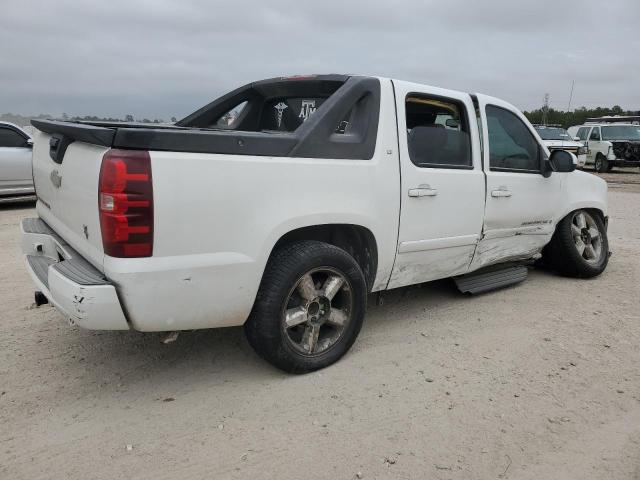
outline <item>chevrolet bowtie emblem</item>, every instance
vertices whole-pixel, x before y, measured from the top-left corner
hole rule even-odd
[[[52,183],[56,188],[60,188],[62,180],[61,174],[60,176],[58,172],[58,171],[54,169],[51,173],[50,175],[50,179]]]

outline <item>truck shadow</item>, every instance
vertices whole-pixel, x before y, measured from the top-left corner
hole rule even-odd
[[[247,343],[242,327],[182,332],[175,342],[165,345],[160,342],[161,335],[156,333],[122,332],[94,332],[82,330],[71,330],[62,325],[49,340],[50,348],[63,354],[54,354],[50,361],[57,363],[56,370],[65,371],[65,378],[77,380],[67,387],[85,391],[93,385],[102,392],[116,393],[132,389],[151,391],[164,385],[169,390],[220,385],[228,382],[241,383],[281,381],[297,377],[279,371],[260,358]],[[450,279],[386,291],[381,302],[377,294],[369,295],[369,310],[361,335],[369,336],[384,328],[406,328],[426,311],[443,306],[473,300],[458,291]]]

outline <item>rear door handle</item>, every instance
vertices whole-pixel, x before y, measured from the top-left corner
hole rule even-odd
[[[421,185],[417,188],[413,188],[408,190],[408,196],[411,197],[437,196],[437,190],[432,188],[428,185]]]
[[[493,197],[510,197],[512,196],[512,192],[510,190],[504,189],[499,189],[491,191],[491,195]]]

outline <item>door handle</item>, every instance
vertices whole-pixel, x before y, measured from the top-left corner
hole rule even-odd
[[[413,188],[408,190],[408,196],[411,197],[437,196],[437,190],[431,188],[427,185],[422,185],[417,188]]]
[[[511,197],[513,193],[509,190],[501,188],[502,189],[492,190],[491,195],[493,197]]]

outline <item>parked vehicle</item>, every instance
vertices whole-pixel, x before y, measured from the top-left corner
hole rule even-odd
[[[32,153],[32,139],[24,130],[13,124],[6,122],[0,122],[0,203],[12,202],[26,199],[35,200],[31,165]]]
[[[584,144],[588,149],[586,161],[586,165],[593,165],[597,172],[609,172],[615,167],[640,167],[640,125],[615,123],[601,123],[599,124],[587,124],[577,127],[576,138]]]
[[[577,141],[570,135],[568,131],[560,127],[553,127],[549,126],[535,125],[536,130],[545,145],[551,151],[558,149],[564,150],[575,154],[578,160],[578,167],[583,167],[586,162],[587,147],[585,147],[583,143]]]
[[[218,99],[172,126],[160,127],[35,120],[34,170],[38,217],[22,222],[22,244],[28,270],[38,288],[37,304],[48,300],[72,323],[88,329],[170,331],[242,325],[253,348],[269,362],[287,371],[304,372],[324,367],[339,359],[354,342],[363,323],[368,293],[454,276],[462,291],[477,292],[522,280],[528,271],[520,265],[540,257],[559,272],[576,278],[600,275],[608,263],[606,183],[598,177],[575,170],[576,156],[559,149],[550,153],[528,121],[514,106],[495,98],[377,77],[330,75],[271,79],[246,85]]]

